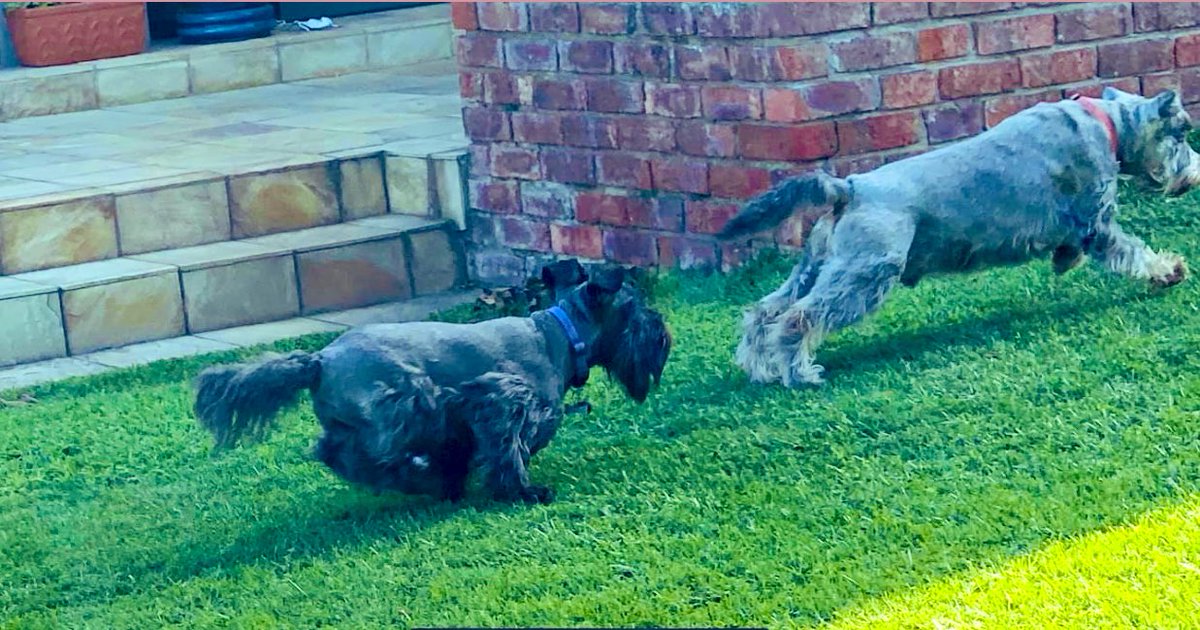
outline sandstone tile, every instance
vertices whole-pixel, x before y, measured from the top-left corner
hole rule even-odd
[[[177,272],[172,269],[158,274],[63,291],[62,297],[69,351],[74,355],[140,342],[182,335],[184,331],[184,315]]]
[[[279,58],[275,46],[228,51],[218,51],[211,54],[193,53],[190,58],[190,67],[193,93],[199,94],[225,91],[252,87],[279,82],[280,72]]]
[[[270,247],[248,241],[223,241],[197,246],[145,253],[129,257],[128,260],[132,260],[175,267],[184,272],[291,254],[288,248]]]
[[[96,84],[98,92],[98,103],[100,107],[105,107],[161,100],[186,96],[189,92],[188,62],[184,60],[168,60],[151,63],[98,68],[96,72]]]
[[[358,159],[340,160],[339,165],[341,202],[344,220],[355,219],[383,214],[388,211],[386,194],[384,182],[382,161],[380,157],[371,157]]]
[[[302,312],[306,314],[323,311],[358,307],[411,297],[412,293],[405,261],[403,240],[398,237],[387,240],[357,244],[297,254],[297,265],[300,277]]]
[[[308,39],[290,42],[280,42],[279,49],[280,75],[283,82],[342,74],[364,69],[367,65],[367,47],[366,36],[361,33],[353,33],[344,36]]]
[[[50,205],[0,213],[0,273],[11,274],[114,257],[117,253],[114,198],[106,195],[87,198]]]
[[[12,277],[14,279],[60,289],[66,291],[155,276],[176,271],[175,266],[130,258],[117,258],[113,259],[48,269],[20,274]]]
[[[111,368],[78,358],[71,357],[55,359],[19,365],[14,367],[0,370],[0,392],[13,389],[24,388],[74,377],[78,377],[105,372]]]
[[[4,172],[4,176],[32,180],[55,182],[65,176],[86,174],[131,167],[137,165],[131,162],[111,159],[79,159],[75,160],[10,169]]]
[[[460,291],[444,294],[421,297],[408,300],[355,309],[318,314],[312,315],[313,319],[350,327],[376,323],[404,322],[425,320],[433,313],[471,302],[478,296],[475,291]]]
[[[295,338],[312,334],[339,332],[345,330],[347,326],[301,317],[286,320],[231,328],[201,333],[195,336],[241,347],[249,347],[273,343],[281,340]]]
[[[394,237],[398,234],[397,229],[390,225],[378,225],[363,223],[385,217],[374,217],[352,222],[286,232],[244,240],[242,242],[278,251],[293,252],[304,252],[344,245],[355,244]]]
[[[431,157],[434,171],[435,187],[437,195],[437,204],[436,213],[442,218],[452,220],[460,231],[466,229],[466,210],[467,202],[466,183],[467,179],[466,164],[463,153],[456,152],[449,155]]]
[[[142,192],[116,196],[115,201],[122,254],[127,255],[174,248],[179,248],[225,240],[231,237],[229,210],[224,179],[215,179]]]
[[[124,368],[151,363],[156,361],[174,359],[236,349],[234,345],[214,340],[201,338],[194,336],[184,336],[173,338],[129,345],[123,347],[86,354],[78,357],[96,364],[114,368]]]
[[[182,272],[189,332],[195,333],[295,317],[300,312],[294,260],[291,255],[284,254],[211,267],[202,267]]]
[[[406,235],[408,241],[415,295],[427,295],[447,291],[459,285],[463,280],[464,261],[463,256],[450,234],[444,228],[411,233]]]
[[[447,58],[452,55],[453,32],[450,23],[434,23],[422,27],[376,31],[367,33],[367,57],[368,65],[373,67],[390,66],[400,66]]]
[[[336,166],[330,163],[267,173],[253,173],[229,178],[230,206],[234,238],[244,238],[335,223],[340,219],[334,179],[337,175]]]
[[[390,155],[385,157],[386,181],[390,212],[425,217],[432,216],[430,188],[430,169],[427,159]]]
[[[5,83],[0,90],[0,119],[8,119],[39,116],[97,108],[98,100],[93,70],[89,68],[84,71],[65,74],[54,74]]]
[[[52,287],[48,287],[9,278],[0,277],[0,332],[0,366],[37,361],[66,356],[66,348],[58,290]],[[0,372],[0,388],[4,378]]]

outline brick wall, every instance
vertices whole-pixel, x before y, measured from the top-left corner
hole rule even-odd
[[[771,243],[721,245],[711,237],[747,198],[792,173],[821,168],[846,176],[981,132],[1029,105],[1078,93],[1096,95],[1104,84],[1149,95],[1167,87],[1179,90],[1185,102],[1200,104],[1200,3],[457,3],[453,4],[466,130],[472,141],[470,242],[473,274],[483,283],[510,282],[550,255],[566,255],[644,265],[736,265],[753,247],[800,244],[804,220],[781,227]]]

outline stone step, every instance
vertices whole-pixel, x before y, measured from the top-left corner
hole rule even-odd
[[[283,233],[135,255],[1,277],[0,281],[0,366],[83,354],[137,343],[441,293],[466,282],[464,255],[452,221],[391,214]]]
[[[337,29],[309,32],[278,32],[269,37],[232,43],[164,47],[133,56],[44,68],[13,68],[0,70],[0,121],[96,109],[334,76],[450,58],[452,54],[452,32],[449,6],[443,4],[337,18]]]

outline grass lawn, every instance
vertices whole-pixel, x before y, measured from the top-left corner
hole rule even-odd
[[[264,443],[214,457],[190,414],[189,380],[203,365],[232,355],[175,361],[38,388],[35,405],[0,407],[0,627],[148,628],[166,625],[260,627],[427,625],[729,625],[889,627],[1195,627],[1200,595],[1200,309],[1200,277],[1164,293],[1085,267],[1055,278],[1046,262],[930,281],[897,292],[876,317],[831,339],[822,353],[829,384],[798,392],[751,385],[730,361],[741,308],[781,282],[788,261],[775,257],[728,276],[670,275],[655,292],[677,339],[662,388],[642,407],[625,400],[601,377],[585,391],[597,409],[590,417],[573,416],[532,466],[532,477],[557,489],[558,502],[545,507],[503,506],[475,498],[457,507],[418,498],[377,496],[345,485],[306,456],[318,429],[308,406],[290,412]],[[1141,198],[1125,193],[1122,213],[1128,230],[1200,262],[1200,202]],[[330,338],[313,336],[280,346],[319,347]]]

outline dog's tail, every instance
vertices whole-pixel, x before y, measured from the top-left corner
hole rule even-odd
[[[213,435],[217,446],[232,447],[242,438],[260,438],[272,424],[275,417],[281,410],[296,403],[301,390],[318,385],[321,367],[318,356],[300,351],[295,351],[286,355],[269,355],[251,363],[213,366],[202,371],[195,380],[196,395],[194,411],[199,423]]]
[[[850,185],[846,180],[834,177],[822,171],[818,171],[787,179],[773,188],[750,200],[740,212],[727,222],[717,237],[724,239],[729,239],[756,233],[775,227],[787,219],[798,209],[802,207],[833,205],[835,212],[839,211],[849,202],[852,192]]]

